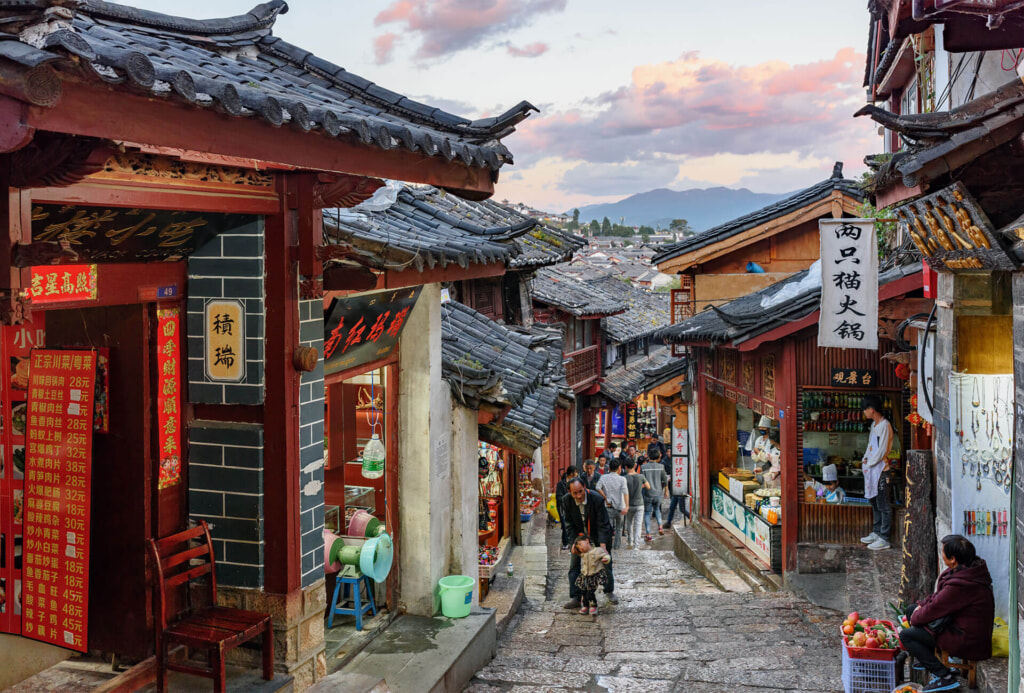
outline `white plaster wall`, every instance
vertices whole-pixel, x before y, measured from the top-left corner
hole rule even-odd
[[[452,491],[451,478],[451,416],[450,391],[441,377],[441,337],[440,284],[431,284],[424,287],[400,340],[399,415],[399,442],[400,592],[400,603],[409,614],[431,616],[436,610],[436,586],[448,566],[448,548],[451,538]]]
[[[478,519],[479,487],[477,466],[478,450],[478,420],[476,411],[454,404],[451,417],[452,453],[452,493],[458,512],[453,513],[449,573],[469,576],[478,579],[479,566],[478,543]],[[479,588],[473,592],[473,604],[479,604]]]

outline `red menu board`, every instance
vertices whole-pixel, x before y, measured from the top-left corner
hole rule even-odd
[[[33,321],[14,326],[0,327],[0,632],[21,634],[22,595],[23,535],[25,469],[25,442],[30,350],[44,345],[44,315],[38,312]]]
[[[25,492],[25,560],[23,574],[23,609],[22,634],[30,638],[84,652],[87,648],[92,431],[97,355],[95,351],[53,350],[34,349],[31,354],[29,378]]]
[[[180,483],[181,477],[180,394],[179,390],[180,376],[180,308],[157,309],[157,361],[159,382],[157,394],[158,434],[160,461],[158,488],[162,489]]]

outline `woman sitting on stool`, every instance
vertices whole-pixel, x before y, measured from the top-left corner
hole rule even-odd
[[[936,677],[922,690],[927,691],[944,691],[960,688],[955,672],[946,668],[935,655],[935,649],[939,648],[954,657],[976,661],[990,658],[992,654],[992,637],[994,614],[994,602],[991,578],[985,561],[977,556],[974,545],[962,535],[949,535],[942,539],[942,558],[947,568],[938,578],[935,592],[910,609],[908,615],[911,626],[901,631],[900,638],[905,649]]]

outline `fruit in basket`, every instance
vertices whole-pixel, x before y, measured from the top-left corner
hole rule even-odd
[[[863,632],[856,632],[852,637],[850,643],[855,647],[864,647],[868,636]]]
[[[879,643],[877,639],[873,636],[868,636],[864,643],[864,647],[875,649],[879,648]]]
[[[843,627],[843,633],[846,635],[852,635],[854,632],[854,628],[852,625],[846,624]]]
[[[859,621],[860,617],[859,618],[859,613],[855,611],[856,612],[853,612],[848,615],[847,620],[853,622],[851,623],[856,623]]]

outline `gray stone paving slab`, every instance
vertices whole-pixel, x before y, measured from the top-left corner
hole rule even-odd
[[[841,692],[841,657],[835,633],[839,615],[786,592],[725,592],[667,549],[647,548],[612,552],[619,606],[611,605],[599,596],[599,615],[592,617],[561,608],[568,597],[568,554],[559,550],[558,527],[548,529],[547,597],[529,596],[498,642],[496,659],[479,672],[466,690],[470,693],[538,693],[542,691],[703,693],[792,691]],[[540,581],[533,564],[530,579]]]

